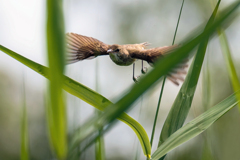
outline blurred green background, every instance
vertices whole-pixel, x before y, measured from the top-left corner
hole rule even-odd
[[[92,0],[84,1],[70,0],[64,2],[66,32],[72,32],[96,38],[108,44],[119,44],[147,42],[151,43],[151,47],[171,45],[182,1],[176,0],[160,0],[156,1],[138,0],[123,0],[119,1],[103,0]],[[20,123],[23,100],[23,81],[25,82],[26,98],[29,128],[30,155],[31,159],[53,159],[49,146],[45,114],[45,107],[46,81],[43,77],[24,66],[12,58],[1,52],[0,59],[0,159],[19,160],[20,150]],[[7,47],[36,62],[46,65],[46,45],[45,36],[46,6],[45,1],[17,0],[0,1],[0,44]],[[184,159],[224,160],[228,159],[235,160],[240,160],[240,136],[239,113],[236,107],[221,118],[202,134],[170,152],[166,158],[167,160]],[[67,66],[66,75],[95,90],[96,86],[95,73],[99,75],[97,81],[100,94],[113,101],[133,84],[132,77],[132,66],[124,67],[115,65],[107,55],[96,59],[83,61]],[[208,59],[211,85],[210,102],[210,106],[203,106],[202,76],[201,76],[187,122],[205,111],[207,107],[214,105],[232,93],[232,89],[218,39],[214,37],[209,44],[206,55]],[[136,156],[132,153],[140,145],[133,131],[123,123],[119,122],[113,128],[104,135],[106,150],[106,159],[113,160],[130,160]],[[206,22],[212,12],[213,3],[206,0],[186,0],[184,5],[176,39],[176,44],[192,32],[197,26]],[[161,83],[159,83],[134,104],[134,108],[127,113],[141,123],[150,136],[160,90]],[[68,133],[73,132],[77,126],[84,123],[88,117],[94,113],[94,108],[82,101],[66,93],[68,98],[67,104],[68,114]],[[164,93],[153,146],[153,150],[157,148],[158,136],[171,106],[180,88],[167,80]],[[226,31],[237,73],[239,73],[240,61],[239,29],[240,18],[237,18]],[[94,147],[90,147],[84,154],[81,159],[94,159]],[[233,1],[223,0],[220,5],[220,10]],[[137,76],[141,74],[140,60],[136,65]],[[145,159],[144,155],[140,152],[140,159]],[[96,61],[99,65],[96,72]]]

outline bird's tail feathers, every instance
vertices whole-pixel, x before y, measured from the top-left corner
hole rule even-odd
[[[187,73],[186,68],[187,70],[188,65],[188,63],[187,65],[189,59],[187,58],[183,60],[174,67],[176,68],[174,68],[167,74],[167,78],[174,83],[174,84],[179,85],[179,81],[184,81],[184,77]],[[162,55],[166,55],[172,52],[176,49],[177,49],[182,45],[173,45],[171,46],[167,46],[161,47]]]
[[[170,71],[167,75],[167,78],[174,83],[174,84],[179,85],[179,81],[182,81],[183,82],[185,78],[184,78],[187,73],[186,69],[188,66],[188,59],[184,59],[181,63],[177,64],[175,68]]]

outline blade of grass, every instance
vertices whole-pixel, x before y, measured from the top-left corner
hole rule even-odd
[[[206,111],[210,108],[211,96],[211,84],[210,77],[209,62],[209,55],[211,54],[207,54],[205,61],[203,65],[203,71],[202,84],[202,88],[203,106],[203,110]],[[210,142],[211,140],[209,136],[211,133],[211,129],[209,129],[202,133],[203,142],[202,155],[201,159],[203,160],[207,159],[211,160],[214,159],[214,156],[212,152],[211,151],[211,146]]]
[[[160,158],[166,154],[166,153],[180,145],[185,142],[195,137],[204,131],[209,127],[217,120],[235,106],[239,102],[237,102],[235,97],[240,91],[237,92],[228,97],[224,100],[208,110],[193,120],[188,123],[170,136],[160,146],[153,154],[152,156],[152,160],[156,160]]]
[[[95,159],[98,160],[105,160],[105,150],[104,139],[102,135],[103,129],[104,128],[100,128],[98,132],[98,137],[95,142]],[[96,60],[95,69],[96,74],[95,75],[96,91],[99,92],[99,80],[98,82],[99,78],[99,62],[100,61]],[[101,111],[100,111],[96,109],[95,111],[95,115],[97,116],[101,114]]]
[[[207,56],[205,62],[204,66],[203,67],[203,79],[202,90],[203,104],[204,110],[205,110],[209,109],[211,102],[211,82],[210,77],[211,73],[210,75],[209,62],[210,64],[209,56]],[[210,55],[209,53],[208,55]]]
[[[28,136],[29,138],[28,133],[28,124],[27,120],[28,121],[27,115],[26,100],[26,96],[25,87],[24,76],[23,79],[23,90],[22,97],[23,95],[22,101],[23,99],[23,105],[21,119],[21,160],[28,160],[29,158],[29,147]]]
[[[132,87],[129,92],[114,105],[107,107],[104,112],[98,117],[91,117],[91,120],[87,121],[80,129],[83,131],[79,136],[79,134],[75,134],[70,144],[70,150],[74,150],[74,148],[86,138],[89,137],[98,131],[99,128],[104,126],[112,122],[115,118],[119,116],[142,94],[149,88],[154,85],[157,80],[168,72],[168,70],[174,67],[174,65],[181,61],[188,56],[190,51],[194,49],[198,44],[204,40],[209,38],[209,36],[213,34],[217,27],[219,27],[236,9],[239,6],[240,2],[235,2],[224,10],[221,16],[210,26],[206,29],[202,33],[192,40],[184,43],[180,48],[161,59],[157,61],[155,68],[139,82],[139,84]],[[145,149],[144,154],[148,157],[150,157],[149,153]]]
[[[209,38],[208,36],[205,40],[200,43],[197,53],[189,70],[186,78],[177,96],[164,124],[160,137],[159,142],[159,146],[172,134],[180,128],[181,128],[186,118],[190,108],[197,84],[205,54]],[[221,0],[219,0],[205,28],[206,31],[208,29],[210,25],[212,25],[216,15],[220,1]]]
[[[150,142],[152,148],[152,145],[154,137],[156,124],[157,120],[160,107],[162,97],[163,93],[163,91],[166,79],[166,77],[165,75],[163,80],[161,89],[158,103],[155,116],[154,120],[153,127],[151,135],[151,139]],[[174,35],[172,45],[174,45],[177,32],[178,28],[178,27],[180,20],[181,15],[184,3],[184,0],[182,2],[181,8],[180,10],[178,19]]]
[[[137,145],[136,142],[136,138],[134,138],[134,147],[135,145],[135,144],[136,144],[136,146],[135,148],[136,148],[135,154],[133,159],[138,160],[140,156],[139,152],[140,154],[140,150],[139,143],[137,143]],[[142,117],[144,119],[141,115],[142,114],[143,104],[143,96],[141,96],[141,100],[140,104],[141,104],[139,108],[138,119],[137,117],[138,121],[140,121],[140,117]]]
[[[98,137],[95,142],[95,159],[98,160],[105,160],[105,148],[103,136],[102,137],[103,132],[103,128],[101,128],[98,132]],[[98,110],[97,112],[99,112]]]
[[[222,52],[224,56],[224,58],[226,62],[227,67],[229,75],[232,85],[234,92],[238,91],[240,89],[240,85],[236,70],[234,66],[233,60],[231,54],[230,48],[228,42],[225,32],[220,28],[218,29],[219,39],[221,44]],[[240,100],[240,94],[236,94],[237,99]],[[240,105],[238,105],[238,109],[240,113]]]
[[[46,27],[47,37],[47,49],[48,53],[49,73],[50,84],[49,85],[49,100],[47,108],[47,116],[48,124],[50,135],[50,140],[57,158],[60,159],[65,159],[67,154],[67,145],[66,124],[67,126],[66,112],[63,92],[62,89],[64,66],[65,45],[64,26],[62,8],[62,1],[56,0],[47,0],[47,23]]]
[[[211,104],[211,89],[210,70],[209,66],[210,60],[210,56],[211,50],[206,56],[203,66],[202,86],[202,98],[203,110],[204,112],[208,110],[210,108]],[[201,155],[201,159],[203,160],[207,159],[211,160],[214,159],[214,156],[211,150],[211,139],[209,136],[211,133],[211,129],[209,129],[207,130],[201,134],[202,136],[203,142]],[[214,10],[214,7],[215,5],[217,1],[216,1],[210,6],[212,6]],[[211,2],[213,2],[212,0]]]
[[[68,92],[73,95],[83,100],[89,104],[102,111],[108,106],[112,104],[114,104],[113,103],[101,95],[87,87],[73,80],[68,77],[64,76],[63,88]],[[49,78],[49,68],[48,68],[30,60],[16,53],[1,45],[0,46],[0,50],[17,60],[38,73],[47,78]],[[123,113],[118,119],[125,123],[132,128],[142,145],[142,147],[149,146],[150,146],[150,144],[147,133],[146,132],[142,126],[135,120],[125,113]],[[143,148],[143,150],[147,150],[145,149]]]

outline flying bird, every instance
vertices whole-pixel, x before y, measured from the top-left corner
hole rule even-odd
[[[169,53],[180,46],[177,45],[160,47],[148,49],[145,48],[150,44],[146,42],[138,44],[130,44],[120,45],[116,44],[110,45],[104,43],[94,38],[81,35],[74,33],[67,33],[66,36],[67,41],[67,45],[68,59],[67,58],[68,63],[72,63],[87,59],[92,59],[98,56],[109,55],[112,61],[116,64],[122,66],[128,66],[133,64],[133,80],[136,81],[136,77],[134,75],[134,62],[139,59],[146,61],[151,65],[149,66],[154,66],[154,62],[158,59]],[[167,78],[175,84],[179,86],[179,80],[184,81],[182,75],[186,74],[185,68],[189,65],[186,64],[187,60],[182,61],[184,62],[178,64],[173,70],[167,74]],[[143,62],[142,65],[142,73],[146,72],[143,67]]]

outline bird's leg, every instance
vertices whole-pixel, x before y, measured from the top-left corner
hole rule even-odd
[[[136,84],[138,82],[137,78],[138,80],[138,77],[135,77],[135,63],[133,63],[133,80]]]
[[[144,67],[143,64],[143,59],[142,61],[142,69],[141,70],[142,74],[145,74],[147,71],[147,67]]]

